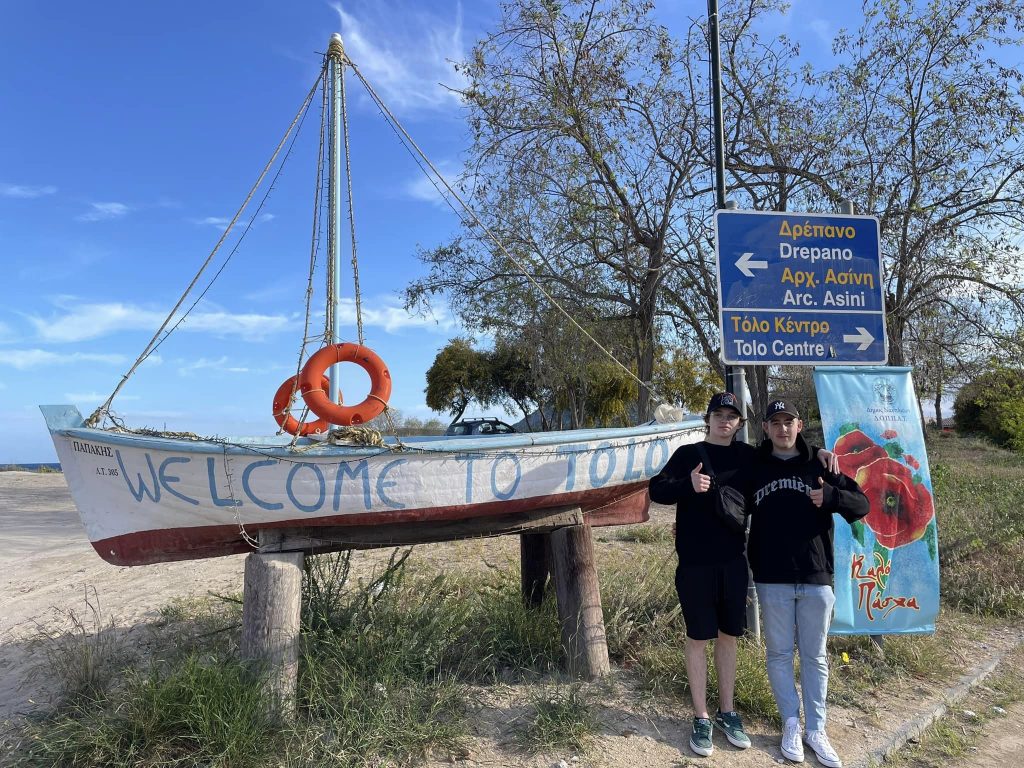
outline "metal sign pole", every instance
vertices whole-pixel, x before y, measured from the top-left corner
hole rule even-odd
[[[735,209],[737,205],[732,201],[726,202],[726,191],[724,149],[724,126],[721,93],[721,69],[718,2],[714,0],[708,0],[709,39],[710,49],[710,75],[712,90],[716,191],[716,208],[720,210]],[[749,412],[750,399],[745,380],[745,372],[742,367],[736,367],[726,364],[724,369],[726,390],[735,395],[740,401],[745,416]],[[756,591],[751,577],[748,589],[747,614],[747,624],[748,630],[755,640],[760,640],[760,626]],[[748,433],[745,423],[736,439],[748,442]]]

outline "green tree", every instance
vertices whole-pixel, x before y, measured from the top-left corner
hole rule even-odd
[[[505,406],[506,410],[512,410],[511,406],[521,412],[529,430],[531,413],[540,413],[542,430],[546,430],[549,426],[545,405],[544,392],[534,368],[538,361],[532,350],[524,345],[504,342],[497,344],[494,350],[487,357],[490,385],[490,396],[495,403]]]
[[[457,338],[450,341],[438,354],[427,372],[426,403],[433,411],[450,413],[454,420],[458,420],[471,402],[477,401],[486,406],[491,396],[488,365],[486,355],[474,349],[471,341],[463,338]]]
[[[723,20],[723,63],[730,194],[744,207],[775,210],[834,211],[845,198],[855,201],[858,212],[876,215],[880,221],[890,363],[919,366],[918,385],[927,384],[940,423],[942,396],[973,375],[975,361],[998,348],[1020,355],[1014,343],[1024,312],[1018,266],[1022,255],[1015,235],[1024,217],[1024,152],[1020,138],[1022,111],[1021,71],[1003,62],[1018,58],[1024,9],[1011,0],[886,0],[864,4],[864,22],[855,33],[842,33],[835,42],[836,65],[830,71],[797,66],[798,48],[786,39],[750,44],[759,14],[780,8],[773,0],[750,0]],[[769,371],[747,370],[756,407]]]
[[[706,360],[688,353],[680,348],[667,349],[662,348],[655,366],[654,379],[655,389],[668,403],[684,407],[693,412],[701,412],[712,395],[721,390],[722,384],[718,371],[709,367]]]

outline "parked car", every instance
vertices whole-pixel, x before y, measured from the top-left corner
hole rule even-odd
[[[503,435],[516,433],[516,429],[494,417],[483,417],[481,418],[469,418],[456,421],[449,425],[446,431],[446,436],[480,436]]]

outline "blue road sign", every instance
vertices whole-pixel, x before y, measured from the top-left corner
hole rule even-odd
[[[726,364],[807,365],[853,364],[878,365],[888,362],[878,223],[876,217],[720,210],[715,215],[720,321],[723,357]]]

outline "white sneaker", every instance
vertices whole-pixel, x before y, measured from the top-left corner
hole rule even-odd
[[[842,768],[842,764],[838,755],[832,746],[824,730],[818,730],[816,731],[809,731],[804,734],[804,740],[806,743],[816,755],[820,763],[828,768]]]
[[[790,761],[800,763],[804,761],[804,752],[803,745],[800,738],[800,721],[796,716],[786,719],[780,748],[783,756]]]

